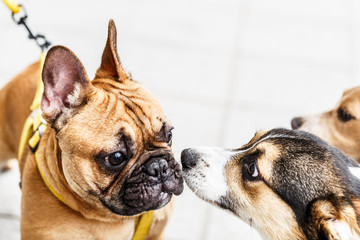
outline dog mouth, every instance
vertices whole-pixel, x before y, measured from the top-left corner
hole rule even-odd
[[[163,207],[168,203],[169,203],[173,195],[180,195],[183,190],[183,179],[180,165],[172,158],[168,160],[160,157],[156,157],[148,160],[143,164],[137,167],[126,180],[115,198],[112,198],[107,201],[102,201],[105,206],[115,213],[126,216],[133,216],[146,211],[155,210]]]
[[[180,195],[183,190],[183,181],[181,172],[177,162],[175,166],[170,166],[166,169],[157,166],[161,165],[163,160],[157,165],[158,159],[151,159],[146,163],[137,168],[133,173],[130,178],[127,179],[121,192],[120,198],[122,197],[124,204],[131,208],[135,209],[152,210],[160,208],[166,205],[170,200],[173,194]],[[148,166],[152,164],[156,165],[154,168]],[[149,175],[149,168],[151,173]]]

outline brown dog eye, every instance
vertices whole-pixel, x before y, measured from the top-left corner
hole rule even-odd
[[[255,178],[259,176],[259,173],[255,162],[253,162],[249,164],[247,169],[250,176],[253,176],[251,177]]]
[[[341,108],[339,108],[337,112],[338,118],[339,120],[343,122],[347,122],[353,119],[355,119],[355,117],[348,113],[348,112]]]
[[[115,166],[119,165],[125,161],[126,159],[124,154],[120,152],[115,152],[113,153],[112,153],[105,157],[105,163],[110,166]]]

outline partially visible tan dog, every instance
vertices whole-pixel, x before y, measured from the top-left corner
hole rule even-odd
[[[333,109],[327,112],[315,115],[303,117],[297,117],[291,120],[291,125],[294,130],[295,129],[307,131],[312,133],[322,138],[342,150],[346,154],[350,156],[359,162],[360,162],[360,86],[358,86],[345,91],[338,105]]]
[[[20,166],[22,189],[21,216],[21,231],[22,239],[119,239],[128,240],[132,238],[136,223],[137,217],[150,210],[155,210],[151,228],[145,239],[162,239],[163,231],[172,208],[170,202],[173,194],[181,194],[183,187],[180,165],[175,161],[171,147],[172,127],[163,112],[159,104],[141,84],[132,80],[122,67],[116,49],[116,29],[112,19],[109,23],[108,39],[103,53],[101,65],[97,72],[94,80],[90,82],[83,65],[73,53],[65,47],[57,46],[48,51],[42,74],[44,85],[44,93],[41,105],[43,117],[49,123],[37,151],[38,167],[33,154],[27,148],[21,160]],[[33,98],[40,73],[39,63],[32,65],[6,85],[0,92],[0,160],[4,161],[16,156],[21,133],[24,122],[30,113],[29,108]],[[56,197],[45,184],[40,174],[39,169],[50,185],[63,199],[66,205]]]

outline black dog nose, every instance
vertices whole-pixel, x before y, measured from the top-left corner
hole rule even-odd
[[[145,164],[145,170],[148,175],[156,177],[160,179],[161,178],[167,177],[169,173],[169,168],[168,163],[165,159],[161,158],[155,158],[148,160]]]
[[[194,153],[192,149],[186,149],[181,152],[181,161],[183,169],[190,168],[188,169],[195,167],[196,165],[197,160],[196,153]]]
[[[299,128],[303,125],[304,121],[304,119],[300,117],[295,117],[297,118],[293,118],[291,121],[291,125],[292,129],[296,129],[295,130]]]

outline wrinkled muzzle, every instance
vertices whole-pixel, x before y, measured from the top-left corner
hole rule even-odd
[[[164,207],[171,199],[173,194],[180,195],[183,190],[183,179],[180,165],[175,160],[172,154],[165,154],[150,157],[142,164],[136,167],[129,177],[125,181],[118,195],[116,198],[112,198],[106,201],[103,201],[104,205],[117,214],[129,216],[138,214],[145,211],[154,210]]]

